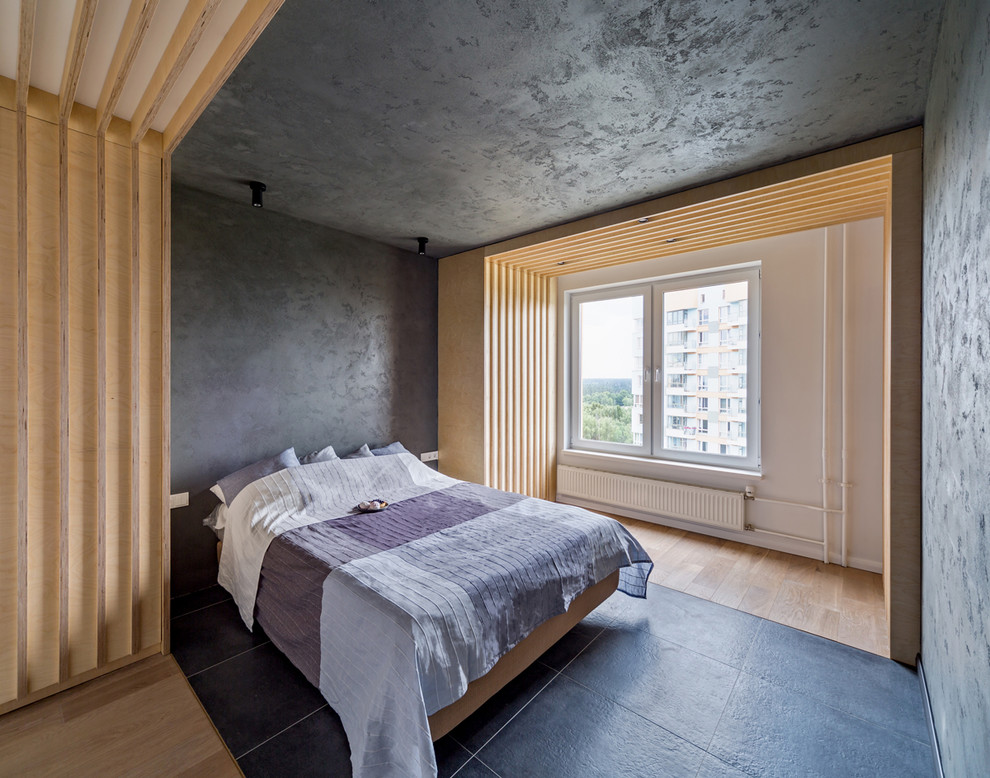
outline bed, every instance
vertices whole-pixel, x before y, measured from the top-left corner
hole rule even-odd
[[[318,689],[340,717],[350,744],[355,776],[436,775],[432,743],[459,723],[617,589],[644,598],[652,561],[635,539],[618,522],[587,511],[451,479],[428,468],[408,452],[384,456],[325,461],[284,468],[251,482],[238,492],[225,511],[219,581],[232,595],[247,628],[257,620],[274,643]],[[353,507],[374,496],[390,501],[386,511],[358,514]]]

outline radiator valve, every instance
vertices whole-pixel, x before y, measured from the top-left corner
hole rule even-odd
[[[755,491],[754,487],[750,486],[746,486],[744,489],[744,500],[755,500]]]

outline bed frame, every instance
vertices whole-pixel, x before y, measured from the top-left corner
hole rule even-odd
[[[617,589],[620,572],[616,571],[598,583],[588,588],[574,599],[566,612],[551,618],[542,624],[499,659],[488,673],[471,682],[463,696],[450,705],[437,711],[428,718],[433,742],[438,740],[457,726],[529,666],[584,618],[602,603]],[[221,552],[222,542],[217,543],[218,561]]]
[[[471,682],[465,694],[453,703],[430,716],[429,721],[432,739],[436,741],[454,728],[518,675],[615,591],[620,578],[617,571],[574,598],[567,612],[551,618],[537,628],[501,658],[487,674]]]

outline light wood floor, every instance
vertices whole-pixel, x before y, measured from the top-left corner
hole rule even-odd
[[[157,655],[0,717],[0,776],[66,775],[83,776],[163,775],[224,777],[242,775],[172,656]]]
[[[886,657],[889,651],[881,575],[698,534],[624,517],[613,516],[627,526],[650,554],[655,564],[650,581]]]

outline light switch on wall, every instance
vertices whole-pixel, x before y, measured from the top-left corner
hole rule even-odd
[[[425,452],[421,454],[420,458],[422,462],[438,461],[438,451],[432,451],[430,452]]]
[[[173,509],[181,507],[185,507],[189,505],[189,492],[184,492],[182,493],[174,494],[170,495],[169,505],[170,503],[170,509]]]

